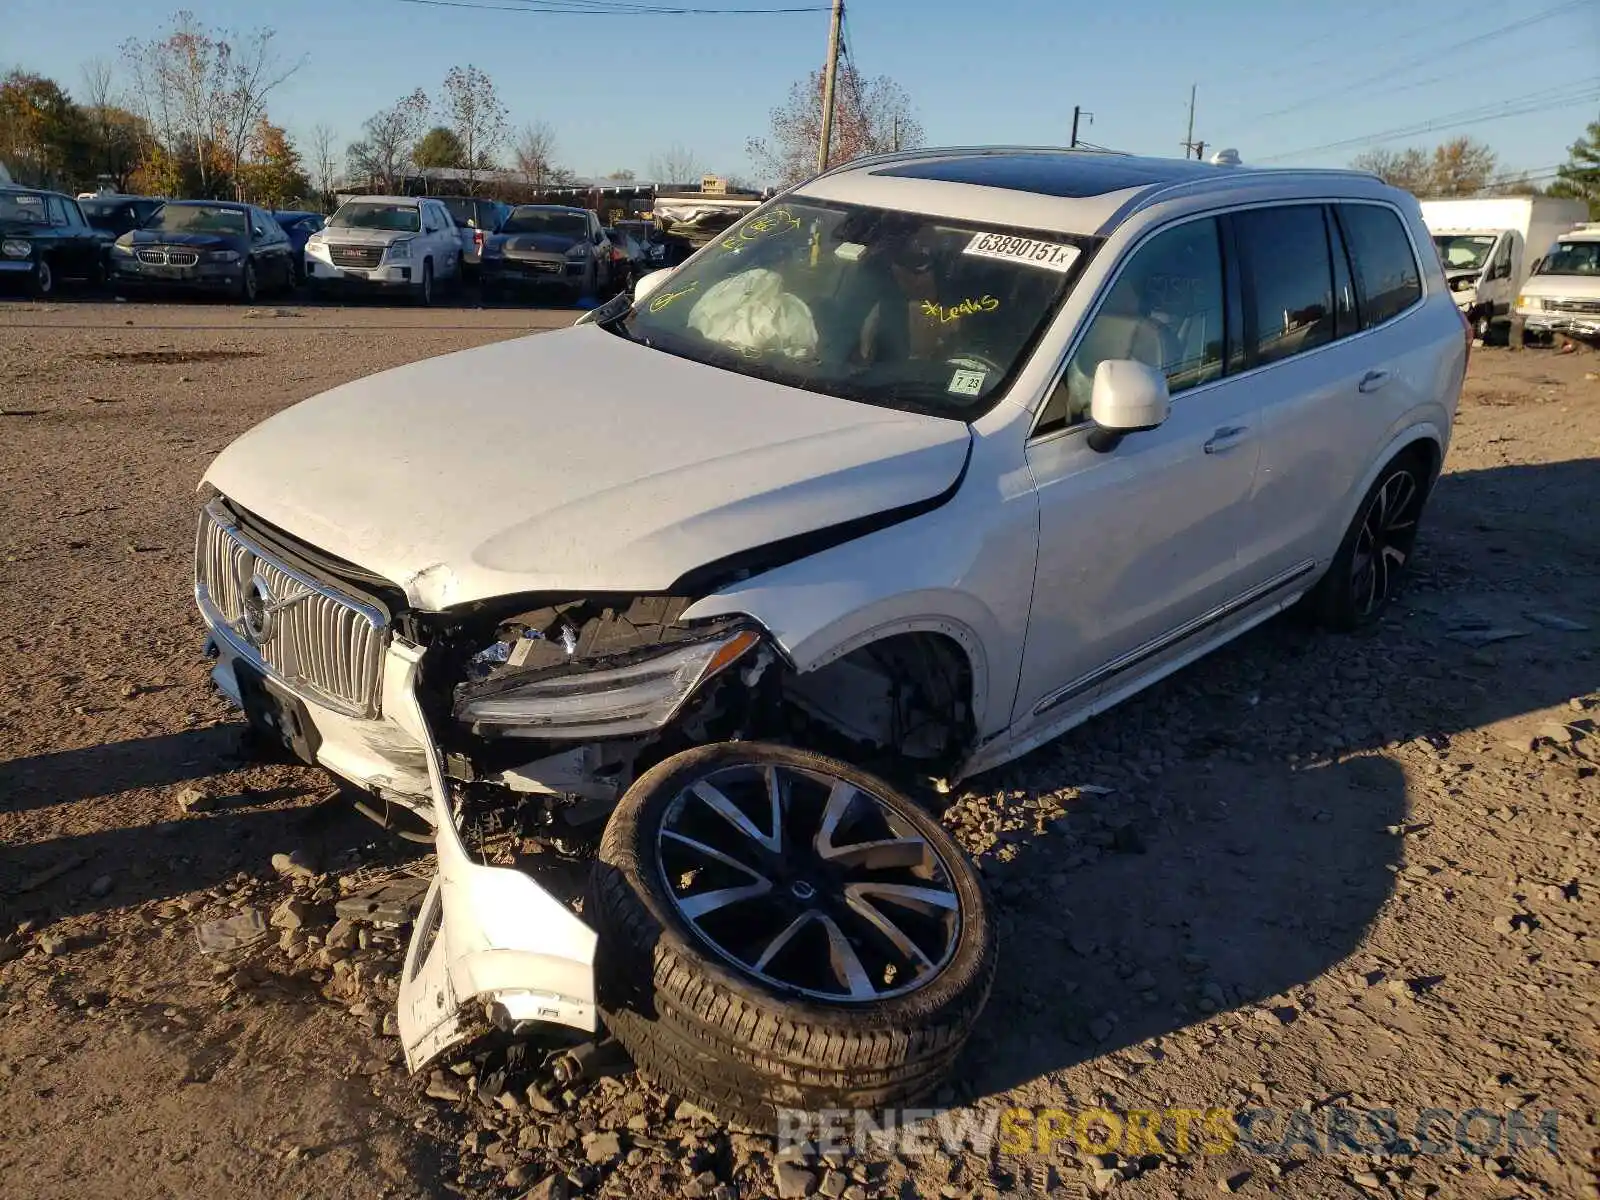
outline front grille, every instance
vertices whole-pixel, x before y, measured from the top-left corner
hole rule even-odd
[[[196,597],[204,615],[239,651],[291,689],[352,716],[375,718],[381,710],[381,672],[388,634],[387,618],[381,611],[275,559],[238,530],[225,515],[210,506],[201,513],[196,552]],[[260,613],[258,578],[274,604],[264,636],[256,636],[247,622],[246,591],[253,588],[252,606]]]
[[[1578,314],[1600,314],[1600,300],[1559,299],[1546,301],[1546,308],[1552,311],[1564,312]]]
[[[154,265],[193,266],[198,262],[198,253],[190,250],[166,249],[141,249],[135,252],[137,257],[143,264]]]
[[[329,251],[331,261],[337,266],[370,269],[378,266],[384,252],[383,246],[331,245]]]

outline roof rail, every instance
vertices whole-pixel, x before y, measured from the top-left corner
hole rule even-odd
[[[1086,148],[1043,145],[985,145],[981,146],[943,146],[921,147],[859,157],[833,166],[811,178],[808,182],[845,171],[890,163],[953,155],[1001,155],[1026,153],[1105,154],[1129,158],[1128,152],[1112,150],[1091,150]]]

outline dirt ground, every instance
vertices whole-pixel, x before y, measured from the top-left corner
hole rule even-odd
[[[628,1072],[567,1092],[524,1091],[535,1064],[500,1052],[413,1080],[402,1066],[390,1009],[405,931],[329,919],[333,902],[364,881],[429,874],[425,855],[352,814],[317,771],[249,759],[235,714],[212,693],[190,592],[195,483],[214,452],[273,411],[340,382],[417,359],[570,322],[568,311],[261,307],[0,303],[0,1198],[140,1197],[631,1196],[985,1197],[1002,1194],[1570,1197],[1600,1195],[1600,945],[1600,535],[1600,355],[1476,349],[1451,452],[1401,604],[1369,635],[1337,639],[1280,619],[1010,768],[971,782],[944,814],[989,877],[1002,930],[1001,977],[963,1069],[938,1099],[975,1119],[1021,1105],[1066,1110],[1261,1110],[1253,1136],[1151,1145],[1058,1143],[1048,1156],[989,1149],[777,1163],[767,1137],[723,1129]],[[1322,1137],[1324,1153],[1268,1153],[1294,1124],[1386,1107],[1409,1135],[1422,1109],[1442,1109],[1439,1152]],[[251,910],[274,921],[265,938],[234,953],[203,953],[196,930]],[[1489,1137],[1555,1110],[1555,1139]],[[1478,1108],[1464,1145],[1454,1143],[1457,1114]]]

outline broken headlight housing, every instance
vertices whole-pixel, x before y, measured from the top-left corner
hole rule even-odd
[[[590,668],[543,671],[531,678],[504,675],[491,690],[483,685],[458,696],[454,711],[457,719],[481,734],[569,740],[646,734],[668,723],[700,685],[733,663],[759,642],[760,633],[747,627],[720,630],[704,639],[683,642],[624,662],[598,662]]]

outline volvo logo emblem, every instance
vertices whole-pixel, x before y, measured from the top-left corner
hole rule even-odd
[[[278,605],[266,578],[259,571],[253,573],[242,594],[241,600],[242,620],[245,634],[252,643],[259,647],[270,641],[275,634],[275,619]]]

